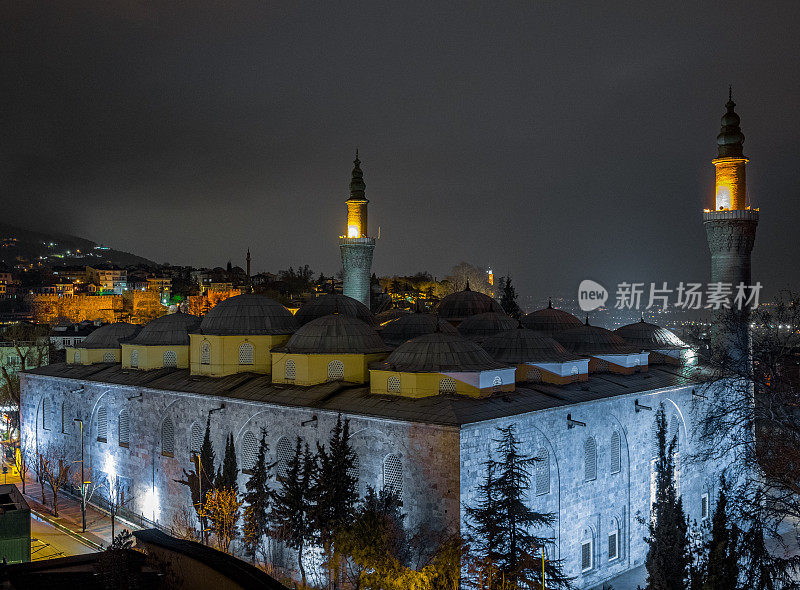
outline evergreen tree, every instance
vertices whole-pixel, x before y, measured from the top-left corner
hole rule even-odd
[[[232,490],[238,494],[238,475],[239,471],[237,463],[234,442],[232,433],[230,433],[226,443],[225,453],[222,464],[216,478],[216,488],[222,488]]]
[[[774,590],[798,587],[797,576],[800,569],[800,557],[796,556],[788,558],[774,555],[767,549],[765,534],[763,514],[758,513],[748,518],[750,526],[739,535],[739,550],[741,574],[740,579],[744,581],[744,587],[748,590]]]
[[[533,533],[534,529],[552,525],[555,519],[555,514],[535,512],[527,506],[531,467],[539,459],[522,455],[519,450],[519,442],[515,435],[515,427],[511,425],[504,428],[497,427],[501,438],[493,440],[498,446],[498,461],[490,457],[486,462],[487,476],[479,491],[480,499],[478,505],[466,509],[468,524],[473,543],[479,548],[479,559],[484,560],[489,568],[488,588],[541,588],[541,551],[551,540]],[[546,563],[547,586],[553,588],[570,588],[570,579],[563,573],[560,561],[551,560]]]
[[[258,454],[251,474],[245,485],[246,492],[243,498],[247,504],[244,515],[244,542],[246,551],[253,562],[264,537],[269,531],[269,517],[270,497],[268,480],[269,476],[269,467],[267,463],[268,446],[266,440],[266,430],[262,428]]]
[[[504,279],[501,278],[502,289],[501,304],[502,309],[510,316],[518,320],[521,315],[521,310],[517,302],[517,294],[509,276]]]
[[[200,513],[203,509],[207,495],[214,487],[214,473],[215,453],[210,438],[210,416],[208,416],[205,433],[198,460],[197,472],[199,476],[199,503],[196,507]],[[206,543],[208,542],[208,521],[205,516],[201,516],[200,521],[203,537]]]
[[[737,549],[737,540],[738,532],[735,524],[731,522],[728,512],[727,497],[728,488],[723,479],[712,519],[711,534],[706,544],[706,565],[703,582],[701,589],[706,590],[728,590],[736,588],[738,580],[739,571]]]
[[[280,489],[272,493],[273,510],[271,514],[272,524],[271,535],[280,540],[288,547],[297,550],[299,570],[301,574],[303,586],[307,583],[303,559],[304,548],[307,542],[312,539],[312,517],[314,509],[312,488],[316,477],[316,463],[307,444],[303,447],[301,439],[297,437],[295,454],[288,463],[286,475],[282,479]]]
[[[681,500],[678,496],[675,488],[673,456],[676,440],[667,443],[667,425],[663,404],[655,416],[658,453],[656,468],[656,495],[647,541],[649,548],[645,564],[648,574],[646,590],[683,590],[689,577],[690,556],[689,549],[688,527]]]

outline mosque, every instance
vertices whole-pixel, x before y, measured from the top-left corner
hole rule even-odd
[[[458,532],[464,525],[464,506],[473,504],[497,427],[515,423],[525,453],[538,457],[528,498],[537,511],[555,513],[547,556],[560,561],[579,587],[591,588],[644,563],[646,522],[654,492],[654,415],[663,403],[671,433],[678,436],[677,481],[690,519],[707,520],[722,464],[680,462],[697,444],[693,433],[703,401],[687,345],[667,329],[642,321],[610,331],[549,306],[513,321],[492,298],[468,288],[444,298],[435,313],[408,313],[379,328],[368,307],[371,261],[376,242],[367,232],[367,197],[357,154],[347,203],[347,228],[339,243],[344,271],[344,295],[326,294],[306,303],[295,315],[265,295],[245,294],[222,301],[202,318],[178,312],[140,326],[116,322],[96,330],[77,347],[67,350],[67,361],[22,373],[22,434],[36,446],[63,445],[79,457],[81,441],[94,482],[119,476],[131,514],[169,528],[175,515],[192,505],[189,490],[179,483],[193,453],[198,453],[209,416],[214,445],[219,454],[229,433],[233,433],[244,483],[256,458],[258,434],[265,428],[276,475],[284,471],[299,436],[311,445],[326,442],[339,414],[350,420],[360,489],[389,487],[401,494],[408,525]],[[750,258],[759,212],[747,205],[743,137],[731,99],[718,140],[716,205],[703,214],[712,256],[712,280],[750,284]]]

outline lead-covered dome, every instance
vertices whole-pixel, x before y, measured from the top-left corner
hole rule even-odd
[[[115,322],[98,328],[88,335],[76,348],[97,349],[112,349],[121,348],[120,342],[137,334],[141,327],[137,325],[125,322]]]
[[[667,329],[651,323],[645,322],[643,318],[640,321],[620,327],[613,332],[631,344],[643,350],[649,351],[658,350],[679,350],[689,348],[688,345],[672,332]]]
[[[489,312],[503,313],[501,306],[492,298],[482,293],[471,290],[468,284],[465,290],[450,294],[441,300],[437,312],[442,319],[454,321],[461,321],[468,317],[479,314]]]
[[[610,330],[596,326],[589,325],[587,320],[587,323],[575,328],[555,333],[552,337],[565,347],[568,352],[583,356],[591,356],[605,354],[631,354],[640,353],[641,349],[634,346]]]
[[[284,346],[273,350],[288,353],[314,354],[335,353],[358,354],[369,354],[385,352],[389,350],[377,332],[375,328],[357,318],[342,314],[334,314],[312,320],[299,328]]]
[[[134,337],[124,341],[125,344],[152,346],[189,345],[189,333],[198,327],[200,321],[199,317],[189,314],[178,312],[159,317],[146,324]]]
[[[502,312],[486,312],[477,315],[473,315],[465,319],[459,324],[458,331],[464,336],[477,342],[482,340],[499,332],[517,329],[518,321],[514,319]]]
[[[521,318],[522,323],[525,327],[548,335],[552,335],[559,332],[581,326],[582,322],[575,316],[562,310],[553,308],[550,300],[547,308],[541,309],[527,314]]]
[[[474,343],[459,334],[440,332],[435,332],[417,337],[401,345],[384,361],[374,364],[372,368],[384,370],[403,372],[480,371],[507,368],[505,364],[496,361],[484,350]]]
[[[336,314],[355,317],[372,326],[376,324],[375,317],[365,305],[356,299],[340,294],[326,294],[308,301],[296,312],[295,317],[298,326],[302,326],[316,319],[326,316]]]
[[[226,299],[219,303],[208,312],[200,323],[199,333],[206,335],[267,335],[290,334],[296,330],[296,322],[291,313],[283,306],[266,296],[255,294],[243,294]]]
[[[437,330],[442,332],[455,334],[458,331],[448,322],[439,318],[436,314],[426,313],[414,313],[400,317],[384,326],[381,332],[381,336],[386,343],[391,346],[397,346],[407,341],[422,335],[436,332]]]
[[[503,363],[516,364],[534,362],[561,363],[581,359],[578,355],[569,352],[560,344],[552,338],[529,329],[520,327],[516,329],[504,331],[485,339],[481,344],[481,348],[487,351],[492,358]]]

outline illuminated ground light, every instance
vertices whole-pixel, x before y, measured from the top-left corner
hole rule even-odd
[[[158,522],[159,512],[159,499],[158,490],[154,487],[148,487],[144,495],[143,502],[143,515],[148,518],[150,518],[154,522]]]

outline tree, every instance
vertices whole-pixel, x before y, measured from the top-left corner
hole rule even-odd
[[[26,494],[26,476],[32,464],[36,461],[35,453],[29,440],[29,435],[24,431],[20,431],[19,445],[14,454],[15,466],[21,479],[22,487],[22,493]]]
[[[53,515],[58,517],[58,498],[59,490],[66,484],[69,479],[70,470],[73,463],[68,459],[65,447],[50,445],[42,451],[43,461],[43,468],[44,476],[51,488],[53,499]]]
[[[233,437],[231,432],[226,442],[225,453],[221,469],[218,473],[215,484],[217,488],[223,488],[232,490],[238,494],[238,475],[239,471],[237,463]]]
[[[480,292],[492,296],[492,287],[488,281],[487,273],[483,270],[465,262],[461,262],[453,267],[450,274],[442,281],[440,296],[444,296],[451,293],[463,290],[468,286],[471,290]]]
[[[535,535],[532,530],[553,524],[555,514],[537,512],[528,507],[528,493],[531,467],[540,459],[522,455],[519,451],[519,442],[515,435],[515,425],[498,427],[499,437],[493,441],[498,447],[498,460],[493,459],[491,454],[484,464],[487,470],[487,476],[479,491],[478,505],[466,508],[466,512],[471,539],[478,549],[477,558],[489,569],[483,571],[481,577],[489,580],[488,588],[539,588],[541,584],[541,557],[544,547],[552,541],[544,537]],[[570,588],[570,579],[563,573],[560,561],[551,560],[546,563],[546,575],[549,587]]]
[[[500,282],[502,286],[502,295],[500,304],[504,311],[510,316],[516,319],[519,319],[521,315],[521,310],[517,302],[517,294],[510,277],[501,277]]]
[[[243,527],[245,551],[254,562],[258,550],[269,530],[269,517],[270,499],[268,478],[270,469],[267,463],[267,456],[269,449],[266,440],[266,430],[262,429],[257,457],[250,476],[245,485],[246,491],[243,498],[247,505],[244,512],[244,522]]]
[[[683,590],[689,577],[690,556],[689,549],[688,527],[681,500],[676,491],[674,476],[674,454],[676,439],[668,443],[667,438],[667,425],[663,404],[655,415],[656,429],[656,439],[658,451],[656,465],[656,493],[649,528],[649,536],[646,540],[649,548],[645,564],[648,573],[646,590]]]
[[[14,359],[12,367],[19,369],[36,368],[48,364],[50,343],[49,339],[50,329],[47,324],[32,324],[20,322],[7,327],[3,332],[2,339],[13,347],[15,353],[8,358]],[[3,365],[0,369],[2,390],[0,391],[5,399],[14,409],[11,413],[11,425],[15,430],[19,430],[20,382],[16,370]]]
[[[727,502],[727,486],[723,479],[712,519],[711,534],[707,541],[705,553],[706,557],[705,570],[703,577],[702,590],[728,590],[737,586],[739,573],[737,546],[738,529],[729,517]]]
[[[238,498],[237,492],[227,487],[221,487],[211,490],[207,493],[201,509],[201,516],[209,521],[211,529],[215,537],[218,550],[227,552],[233,539],[238,535],[237,522],[239,518],[240,509],[243,502]]]
[[[203,441],[198,459],[197,474],[199,478],[198,482],[199,486],[199,495],[198,514],[200,517],[201,528],[206,543],[208,542],[207,527],[207,520],[200,513],[208,491],[212,490],[214,486],[214,472],[215,454],[210,437],[210,415],[207,419],[207,423]]]
[[[301,439],[297,437],[295,454],[288,463],[286,475],[281,478],[281,488],[272,493],[273,510],[271,514],[272,524],[271,535],[282,542],[288,547],[296,550],[298,555],[298,564],[304,587],[306,583],[306,576],[303,560],[303,554],[306,543],[312,539],[313,527],[312,522],[314,506],[312,497],[315,478],[316,464],[307,444],[303,447]]]

